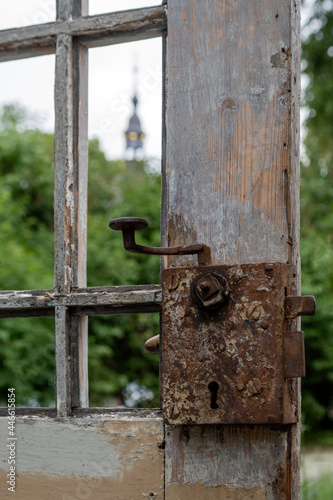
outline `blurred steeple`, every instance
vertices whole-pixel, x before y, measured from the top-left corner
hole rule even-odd
[[[125,132],[126,142],[126,150],[133,150],[133,158],[136,159],[137,153],[138,150],[143,149],[143,143],[145,136],[142,130],[140,120],[137,114],[138,97],[137,96],[137,75],[138,69],[136,65],[135,65],[133,70],[134,74],[134,88],[132,101],[134,106],[134,111],[129,121],[128,127]]]

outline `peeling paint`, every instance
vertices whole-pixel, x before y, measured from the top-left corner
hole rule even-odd
[[[265,489],[260,487],[249,488],[231,488],[227,486],[208,487],[199,482],[192,484],[175,484],[169,485],[166,489],[166,500],[202,500],[204,499],[215,500],[267,500]]]
[[[163,440],[163,426],[161,420],[127,421],[112,421],[84,418],[61,422],[50,419],[36,419],[34,425],[26,425],[24,419],[18,418],[16,423],[17,445],[17,463],[16,500],[34,500],[38,498],[51,500],[120,499],[142,500],[146,494],[150,498],[162,499],[164,484],[163,458],[164,452],[159,445]],[[0,498],[7,498],[7,488],[6,484],[7,464],[6,450],[3,446],[0,451]],[[6,435],[7,418],[0,418],[0,435]],[[148,495],[154,491],[154,497]]]

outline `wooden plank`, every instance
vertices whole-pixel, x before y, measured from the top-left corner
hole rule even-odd
[[[65,21],[71,18],[72,16],[73,8],[73,4],[75,4],[75,0],[56,0],[56,17],[57,21]],[[76,3],[80,4],[80,0]]]
[[[162,419],[162,411],[159,409],[148,409],[140,408],[136,409],[130,408],[109,408],[97,407],[95,408],[91,407],[89,408],[78,408],[73,411],[73,417],[79,417],[90,416],[88,417],[103,419],[106,415],[108,418],[119,419],[119,420],[134,419],[139,420],[144,419],[148,420],[155,419]]]
[[[57,413],[56,408],[48,407],[16,407],[15,410],[15,414],[18,416],[36,416],[42,418],[48,417],[53,418],[57,416]],[[0,407],[0,416],[2,417],[3,416],[8,418],[8,407]]]
[[[298,175],[299,23],[299,1],[283,0],[264,0],[229,2],[225,0],[168,0],[168,31],[166,75],[168,83],[166,113],[167,142],[165,175],[166,219],[165,228],[169,245],[203,243],[212,247],[212,264],[223,264],[277,261],[298,265],[298,215],[297,211]],[[264,498],[268,500],[299,499],[299,469],[298,424],[285,428],[273,427],[263,440],[267,427],[256,426],[253,432],[242,426],[234,427],[222,448],[218,428],[200,426],[179,436],[180,428],[167,428],[167,450],[171,450],[181,438],[181,445],[166,456],[166,500],[212,497],[218,493],[230,499],[251,498]],[[192,257],[166,258],[166,265],[196,265]],[[239,449],[243,450],[234,468],[229,467],[228,459]],[[266,455],[272,473],[267,474],[267,465],[258,457]],[[298,393],[297,381],[293,381],[293,389]],[[254,482],[251,478],[252,469],[256,470]],[[282,455],[275,454],[275,445]],[[203,449],[207,452],[203,461]]]
[[[163,498],[163,426],[162,419],[155,416],[143,418],[132,416],[121,417],[116,421],[106,415],[102,419],[98,417],[75,418],[64,421],[58,421],[48,418],[18,417],[16,421],[16,491],[14,497],[18,500],[33,500],[37,498],[50,500],[101,499],[121,500],[125,498],[133,500]],[[0,452],[0,497],[4,499],[10,498],[6,476],[9,472],[8,457],[8,447],[2,446]],[[2,436],[7,436],[8,419],[3,417],[0,421],[0,431]]]
[[[59,35],[57,41],[55,88],[55,198],[54,202],[55,222],[55,293],[60,294],[69,293],[71,288],[74,284],[72,246],[75,242],[72,237],[75,232],[76,213],[75,198],[75,174],[73,160],[73,61],[72,38],[67,35]]]
[[[90,417],[96,419],[102,419],[106,417],[109,419],[132,420],[141,420],[162,419],[162,411],[159,409],[130,408],[94,407],[88,408],[75,408],[72,413],[71,418],[77,418]],[[16,407],[15,412],[17,416],[26,417],[32,416],[36,417],[45,418],[45,417],[54,418],[57,416],[56,408],[48,407]],[[0,416],[8,417],[8,407],[0,407]]]
[[[291,49],[289,62],[290,66],[289,71],[290,98],[289,107],[290,116],[289,131],[289,149],[288,151],[290,163],[287,168],[288,174],[288,183],[286,187],[287,195],[287,201],[290,207],[289,224],[290,239],[289,252],[289,261],[296,265],[297,269],[296,289],[294,293],[301,294],[301,263],[299,254],[300,210],[299,200],[300,170],[300,90],[301,42],[300,38],[301,28],[301,2],[298,0],[290,3],[290,45]],[[301,432],[301,422],[290,428],[290,463],[291,477],[290,486],[292,499],[299,499],[301,487],[300,468]],[[298,408],[301,409],[301,379],[294,379],[292,382],[294,392],[298,397]],[[290,329],[294,331],[301,331],[301,320],[299,318],[290,322]]]
[[[166,434],[166,497],[175,500],[208,499],[218,500],[224,498],[232,500],[266,500],[274,498],[281,500],[287,497],[283,479],[286,457],[289,453],[288,446],[288,427],[280,427],[277,435],[275,427],[267,426],[238,426],[221,425],[217,426],[182,426],[168,427]],[[184,460],[179,464],[180,457]]]
[[[79,18],[83,16],[88,16],[89,14],[89,0],[72,0],[71,13],[72,18],[74,19]]]
[[[88,15],[88,0],[56,0],[56,17],[57,21],[65,21],[77,18]]]
[[[73,61],[72,38],[64,33],[57,37],[56,52],[55,83],[55,179],[54,204],[55,228],[55,267],[54,285],[56,294],[64,294],[69,293],[73,282],[72,257],[72,229],[75,223],[74,178],[73,151]],[[71,410],[71,405],[70,320],[68,308],[63,306],[55,306],[56,382],[56,399],[57,417],[66,419]]]
[[[125,314],[151,312],[160,312],[161,308],[162,293],[160,285],[139,285],[141,286],[97,287],[91,287],[78,289],[66,295],[55,295],[53,290],[14,291],[4,292],[0,292],[0,318],[11,317],[33,317],[54,316],[54,308],[57,306],[66,306],[70,308],[73,314],[80,315]]]
[[[87,281],[87,232],[88,176],[88,49],[79,44],[76,39],[73,44],[73,160],[75,176],[75,200],[76,214],[75,233],[71,236],[75,239],[73,267],[74,280],[72,284],[76,287],[86,287]],[[88,372],[88,316],[71,317],[71,377],[72,385],[71,389],[72,407],[89,407]],[[71,14],[73,18],[78,18],[82,15],[88,13],[88,0],[75,0],[71,6]]]
[[[88,316],[75,316],[71,315],[70,322],[70,342],[71,374],[71,408],[82,407],[84,408],[89,407],[88,366]]]
[[[56,36],[63,34],[67,34],[73,37],[82,37],[82,41],[88,46],[99,46],[143,39],[158,36],[166,29],[166,9],[163,5],[134,10],[82,17],[75,19],[58,21],[54,23],[48,23],[13,29],[0,31],[0,61],[24,58],[54,53],[56,49]],[[59,12],[59,17],[66,17],[66,4]]]
[[[291,219],[290,195],[291,183],[291,145],[290,110],[296,96],[290,92],[291,62],[294,49],[291,45],[291,23],[290,14],[295,8],[291,0],[257,0],[251,5],[246,1],[212,3],[207,1],[186,3],[173,0],[169,3],[168,58],[169,99],[167,108],[169,144],[167,162],[168,210],[168,236],[175,244],[201,242],[211,246],[213,263],[276,261],[288,262],[291,243],[290,229]],[[184,263],[184,258],[178,257],[175,262]]]
[[[68,307],[58,306],[55,309],[55,342],[56,392],[56,402],[57,416],[60,418],[65,418],[71,413],[71,361],[70,357],[71,353],[70,338],[70,317]]]

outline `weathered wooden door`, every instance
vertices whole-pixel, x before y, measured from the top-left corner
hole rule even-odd
[[[54,315],[56,328],[56,409],[17,409],[16,432],[16,499],[110,499],[114,500],[151,498],[171,500],[217,499],[296,500],[299,496],[299,423],[286,425],[218,425],[164,426],[160,410],[121,410],[88,408],[87,361],[87,315],[102,314],[161,311],[161,289],[159,285],[128,288],[86,288],[87,117],[87,52],[89,47],[159,36],[164,38],[164,123],[163,142],[162,243],[167,246],[199,242],[211,246],[213,264],[272,262],[292,263],[298,268],[299,84],[299,0],[169,0],[160,6],[87,17],[88,0],[57,0],[57,22],[0,32],[0,59],[7,60],[56,53],[55,107],[56,115],[55,142],[55,291],[7,292],[0,295],[1,317]],[[1,498],[11,498],[8,489],[7,409],[3,409],[1,420]],[[195,257],[180,256],[165,259],[163,267],[195,264]],[[295,378],[292,389],[299,394],[299,382]]]

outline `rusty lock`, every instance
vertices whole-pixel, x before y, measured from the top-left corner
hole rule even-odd
[[[277,424],[297,422],[298,416],[295,412],[295,394],[290,379],[305,376],[304,335],[302,331],[289,331],[293,327],[288,321],[302,315],[311,315],[315,313],[315,301],[312,296],[300,297],[292,295],[294,267],[276,262],[249,264],[164,269],[162,276],[162,361],[163,413],[165,422],[172,425],[205,424]]]
[[[289,321],[303,315],[313,315],[315,311],[315,299],[311,296],[294,296],[293,277],[296,271],[292,266],[280,263],[261,263],[211,266],[209,247],[199,244],[166,248],[157,248],[137,245],[135,241],[135,231],[148,227],[147,220],[136,218],[121,218],[110,221],[110,228],[122,231],[125,249],[132,252],[159,255],[177,255],[198,254],[198,266],[165,269],[162,274],[162,334],[149,339],[144,346],[151,352],[159,352],[160,342],[162,346],[162,393],[164,422],[175,425],[198,424],[282,424],[298,422],[298,415],[294,412],[297,397],[290,379],[305,376],[304,335],[302,331],[290,331],[292,325]]]

